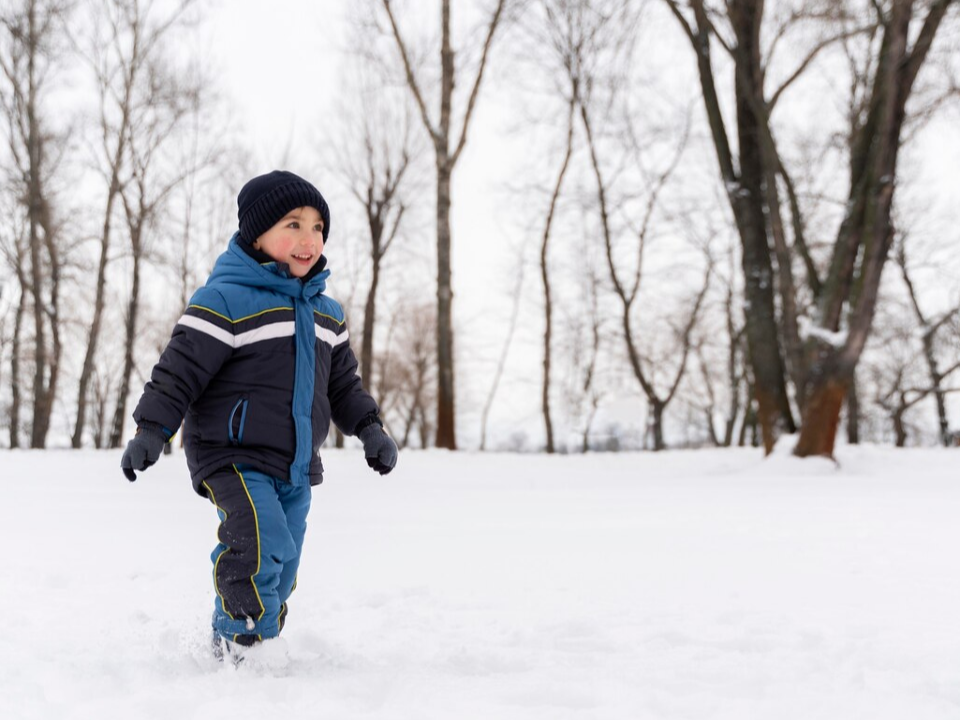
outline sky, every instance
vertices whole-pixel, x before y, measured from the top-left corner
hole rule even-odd
[[[209,53],[222,71],[222,85],[242,118],[248,145],[254,149],[255,172],[274,170],[276,159],[282,157],[292,136],[303,152],[303,166],[322,178],[325,170],[316,166],[317,144],[337,134],[336,115],[342,102],[344,65],[349,41],[345,28],[349,3],[339,0],[276,0],[265,13],[262,3],[251,0],[217,0],[208,15],[210,39]],[[488,273],[496,267],[499,256],[491,245],[496,239],[483,236],[498,232],[497,224],[486,221],[497,214],[496,183],[504,180],[498,170],[508,166],[508,145],[499,140],[504,129],[488,78],[462,161],[455,170],[454,219],[455,290],[466,298],[489,286]]]
[[[331,206],[333,232],[327,255],[334,274],[330,287],[337,288],[337,209],[353,199],[329,194],[323,185],[324,169],[315,165],[324,136],[336,136],[339,93],[349,92],[342,81],[348,38],[344,30],[349,3],[333,1],[277,0],[266,13],[261,3],[248,0],[214,2],[207,17],[210,59],[220,70],[221,87],[241,116],[246,146],[253,148],[253,172],[267,172],[275,168],[293,138],[304,159],[296,169],[318,184]],[[469,329],[459,335],[467,362],[478,354],[484,359],[484,371],[492,370],[503,342],[502,322],[486,322],[509,313],[512,305],[506,296],[514,284],[516,229],[503,214],[504,168],[512,167],[512,144],[505,139],[504,98],[494,95],[489,77],[472,123],[469,142],[454,174],[453,229],[453,271],[457,327]],[[476,384],[460,383],[461,409],[469,404],[479,408],[489,389],[490,375],[486,371]],[[517,343],[510,354],[525,376],[537,371],[540,358]],[[475,419],[459,424],[467,446],[478,443],[479,425]],[[522,422],[541,424],[536,407],[525,405]],[[436,245],[431,211],[424,229],[430,247]],[[427,182],[428,205],[433,206],[433,187]],[[481,341],[467,335],[477,332],[484,334]]]
[[[351,39],[345,29],[350,3],[340,0],[275,0],[266,13],[263,3],[252,0],[216,0],[209,6],[204,32],[209,39],[206,51],[218,72],[220,85],[239,116],[253,173],[273,170],[284,155],[291,157],[291,167],[318,184],[332,206],[334,235],[327,253],[335,274],[331,285],[343,296],[336,274],[344,259],[336,254],[337,209],[352,201],[324,182],[326,170],[318,165],[319,145],[337,134],[337,116],[350,90],[343,81]],[[470,394],[470,402],[459,405],[482,406],[502,343],[504,320],[512,309],[508,296],[515,281],[516,248],[531,244],[524,236],[523,220],[512,216],[504,198],[525,149],[511,137],[518,109],[516,98],[503,91],[505,77],[490,74],[482,91],[467,147],[454,175],[453,226],[453,269],[458,350],[467,363],[482,359],[474,383],[461,382],[457,392]],[[912,196],[932,209],[931,215],[960,221],[960,130],[960,111],[948,109],[921,134],[905,165],[915,174]],[[539,378],[540,347],[529,327],[511,347],[510,376],[521,379],[520,395],[537,396],[531,385]],[[540,424],[536,403],[516,404],[509,389],[500,402],[504,420],[513,429]],[[610,420],[636,419],[639,405],[631,401],[608,409]],[[468,445],[476,441],[477,421],[459,423]],[[527,297],[539,302],[532,269],[526,276]],[[689,84],[691,68],[676,64],[672,72]],[[433,245],[432,210],[422,231],[428,244]],[[515,56],[519,48],[500,45],[494,51]],[[956,296],[955,287],[944,285],[937,294]],[[426,204],[433,206],[432,188],[428,180],[425,191],[432,194]],[[681,84],[678,94],[696,90]],[[949,228],[933,226],[934,232],[950,232]],[[665,62],[664,56],[650,59]]]

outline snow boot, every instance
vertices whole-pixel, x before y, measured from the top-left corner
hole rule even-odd
[[[235,635],[233,640],[228,640],[213,628],[211,638],[211,651],[214,658],[220,662],[224,662],[225,659],[230,661],[236,666],[240,665],[243,661],[243,654],[245,649],[260,643],[259,637],[255,635]]]

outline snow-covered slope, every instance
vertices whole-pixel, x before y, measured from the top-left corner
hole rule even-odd
[[[432,452],[404,452],[397,472],[383,479],[368,470],[358,451],[326,452],[327,481],[315,491],[304,559],[284,638],[261,664],[220,665],[207,652],[211,597],[209,555],[215,544],[216,516],[211,505],[192,494],[182,456],[167,457],[131,485],[122,477],[118,452],[7,452],[0,455],[0,605],[6,613],[0,635],[0,717],[111,720],[279,718],[497,719],[881,719],[958,718],[960,710],[960,451],[900,451],[866,447],[843,450],[840,466],[742,450],[555,457]]]

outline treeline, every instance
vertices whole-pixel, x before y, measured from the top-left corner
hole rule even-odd
[[[817,0],[772,4],[756,0],[494,0],[453,17],[449,0],[430,10],[396,0],[368,0],[353,7],[345,87],[337,91],[340,134],[327,143],[323,162],[340,197],[339,262],[363,377],[381,402],[390,432],[405,446],[456,448],[465,418],[478,427],[479,445],[563,451],[761,443],[769,452],[781,434],[796,433],[798,455],[831,455],[843,421],[848,440],[955,443],[949,401],[960,364],[960,273],[950,251],[959,238],[929,219],[939,208],[921,191],[922,153],[910,154],[945,114],[956,110],[958,4],[950,0]],[[130,429],[129,407],[191,292],[202,280],[232,227],[233,196],[250,170],[215,82],[187,49],[204,21],[200,0],[150,4],[131,0],[17,0],[3,5],[0,49],[3,138],[0,197],[0,424],[8,447],[45,447],[52,432],[74,446],[117,447]],[[488,106],[507,113],[512,162],[502,164],[501,220],[480,231],[453,223],[457,173],[474,172],[490,138],[476,119]],[[455,321],[452,254],[464,238],[489,243],[509,222],[508,240],[497,243],[510,271],[491,285],[486,340],[467,340]],[[526,413],[500,441],[487,441],[498,404],[520,408]],[[646,410],[632,432],[601,418],[627,401]],[[518,347],[539,357],[534,364],[517,359]]]

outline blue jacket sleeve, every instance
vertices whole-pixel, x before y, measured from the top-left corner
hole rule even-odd
[[[200,397],[207,385],[233,352],[233,330],[225,302],[218,291],[202,288],[195,294],[175,327],[171,338],[154,368],[133,415],[138,425],[144,421],[159,423],[174,433],[178,430],[189,405]]]
[[[349,345],[349,336],[345,324],[340,329],[337,344],[333,347],[331,355],[331,368],[328,389],[328,397],[331,407],[332,418],[337,427],[346,435],[354,435],[357,424],[369,414],[379,414],[379,408],[371,395],[364,390],[358,370],[358,362]]]

